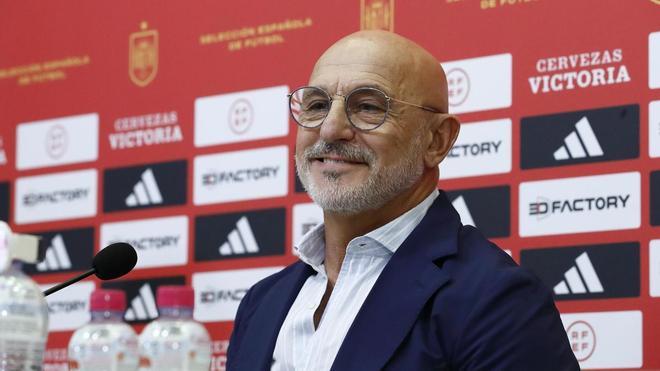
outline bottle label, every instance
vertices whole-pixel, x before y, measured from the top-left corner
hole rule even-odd
[[[38,288],[29,278],[14,274],[10,271],[0,274],[0,358],[7,358],[8,370],[36,370],[41,368],[47,335],[47,316],[45,312],[45,301]]]

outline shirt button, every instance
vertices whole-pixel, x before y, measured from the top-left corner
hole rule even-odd
[[[308,305],[308,307],[311,311],[311,309],[315,309],[316,305],[314,302],[310,302]]]

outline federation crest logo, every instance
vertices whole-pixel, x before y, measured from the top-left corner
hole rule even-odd
[[[394,0],[361,0],[361,29],[366,30],[384,30],[392,32],[394,29]]]
[[[572,323],[567,329],[567,333],[571,347],[577,360],[581,362],[585,361],[591,357],[596,347],[596,334],[592,326],[589,323],[579,320]]]
[[[242,98],[235,101],[231,106],[229,110],[228,120],[230,129],[237,134],[243,134],[249,129],[253,122],[254,116],[254,111],[250,102]]]
[[[132,82],[141,87],[145,87],[153,81],[156,76],[158,69],[158,30],[149,30],[146,22],[140,23],[140,31],[131,34],[129,38],[129,76]]]

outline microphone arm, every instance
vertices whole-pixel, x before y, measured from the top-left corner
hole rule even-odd
[[[79,281],[87,277],[96,273],[96,268],[92,268],[87,271],[83,273],[64,282],[58,284],[48,289],[43,292],[44,296],[47,296],[62,289]]]

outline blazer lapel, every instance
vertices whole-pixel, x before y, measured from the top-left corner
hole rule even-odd
[[[457,235],[461,220],[442,191],[420,223],[395,253],[380,275],[357,315],[342,344],[331,370],[375,370],[383,367],[410,330],[423,306],[433,294],[450,280],[450,276],[436,265],[435,261],[447,256],[455,254],[457,246]]]
[[[269,370],[272,362],[272,356],[280,328],[289,310],[305,281],[314,271],[311,267],[301,262],[292,265],[292,270],[273,285],[268,291],[250,319],[250,324],[243,335],[246,340],[242,342],[242,347],[238,357],[236,369],[249,371],[260,370]]]

